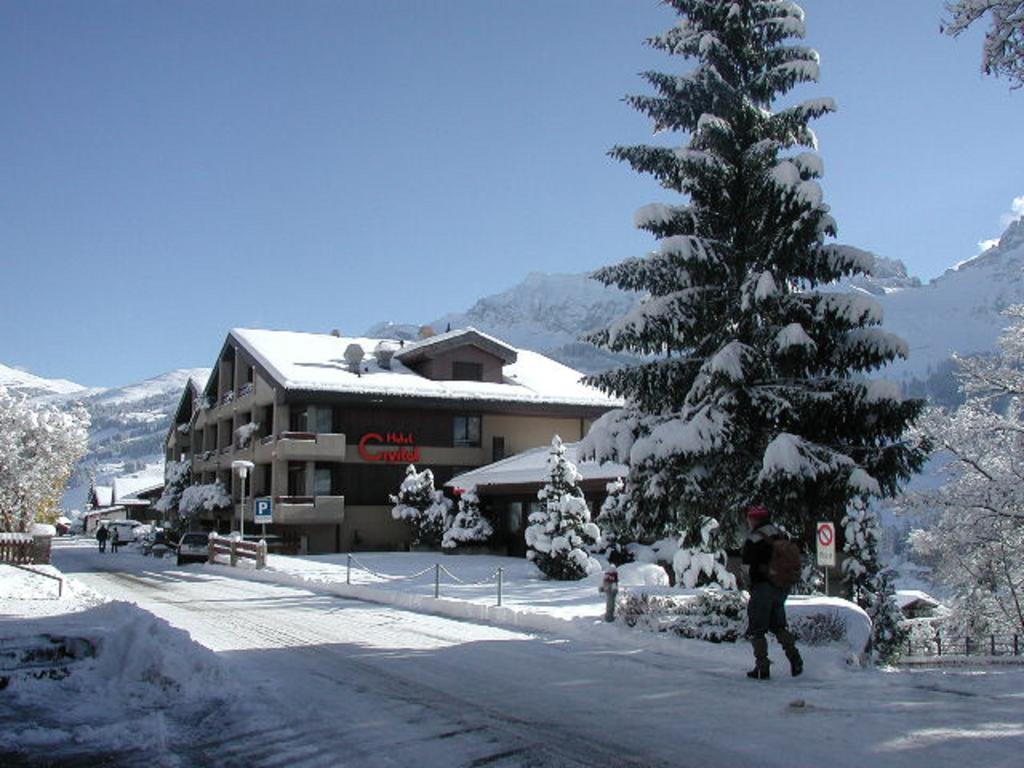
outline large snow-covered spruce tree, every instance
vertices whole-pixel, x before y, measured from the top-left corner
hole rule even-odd
[[[648,362],[595,376],[592,382],[627,401],[626,407],[603,416],[586,439],[584,452],[629,463],[628,490],[635,520],[652,537],[694,528],[704,514],[720,520],[726,537],[736,534],[745,506],[755,501],[771,505],[781,523],[808,534],[815,519],[839,521],[850,499],[888,496],[924,462],[925,446],[907,444],[902,435],[921,410],[923,402],[903,399],[897,386],[865,375],[908,351],[905,342],[881,329],[882,308],[868,296],[839,292],[834,284],[845,277],[868,272],[874,260],[864,251],[828,242],[837,230],[816,179],[824,172],[810,121],[836,109],[831,98],[817,98],[774,110],[776,100],[798,85],[818,79],[818,54],[812,49],[786,42],[804,35],[804,11],[789,0],[668,0],[682,18],[673,29],[648,41],[657,50],[696,61],[696,68],[681,75],[648,72],[644,76],[657,93],[628,97],[628,103],[651,118],[657,132],[684,135],[684,146],[618,146],[610,153],[682,197],[675,205],[652,204],[638,210],[635,223],[660,240],[656,251],[595,272],[600,282],[648,294],[637,309],[589,338],[601,347],[648,356]]]

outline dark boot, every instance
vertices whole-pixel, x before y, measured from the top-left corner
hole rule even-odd
[[[766,680],[770,679],[770,661],[768,657],[768,643],[766,637],[755,637],[751,639],[755,658],[755,665],[753,669],[747,673],[747,676],[752,679]]]
[[[795,677],[799,676],[803,670],[803,660],[795,644],[795,639],[791,633],[786,630],[782,630],[776,635],[784,650],[786,656],[790,663],[791,675]]]

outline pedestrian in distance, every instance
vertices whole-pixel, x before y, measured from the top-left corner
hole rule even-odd
[[[95,535],[98,543],[99,552],[105,552],[107,540],[109,536],[109,532],[106,526],[101,525],[98,528]]]
[[[750,532],[743,546],[742,562],[749,567],[750,598],[748,604],[748,635],[753,647],[755,666],[747,675],[752,679],[769,680],[770,674],[767,633],[772,632],[782,647],[790,664],[791,676],[796,677],[803,672],[803,660],[796,646],[794,637],[788,628],[785,611],[785,601],[792,586],[800,580],[800,551],[784,531],[772,523],[770,510],[757,504],[748,508],[747,515]]]
[[[110,541],[112,553],[117,553],[120,543],[120,539],[119,534],[116,528],[112,533]]]

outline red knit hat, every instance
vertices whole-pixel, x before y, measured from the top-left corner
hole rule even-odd
[[[767,521],[771,516],[770,512],[764,505],[752,505],[747,510],[747,519],[753,521]]]

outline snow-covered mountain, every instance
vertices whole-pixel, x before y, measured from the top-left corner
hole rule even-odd
[[[540,352],[584,372],[597,372],[629,362],[630,358],[600,350],[579,340],[585,333],[603,327],[632,308],[638,300],[638,295],[606,287],[582,274],[556,274],[530,273],[524,281],[500,293],[482,298],[466,311],[449,313],[426,324],[438,332],[451,328],[471,326],[500,338],[516,346]],[[370,337],[393,335],[399,338],[416,339],[420,325],[380,322],[366,331]]]
[[[902,336],[910,346],[910,359],[893,367],[894,375],[905,382],[922,382],[946,375],[951,368],[949,361],[954,352],[964,355],[989,352],[995,349],[998,337],[1007,324],[1000,312],[1010,305],[1024,302],[1024,219],[1018,219],[1009,225],[996,245],[948,270],[928,284],[889,292],[878,298],[884,307],[886,327]]]
[[[62,379],[48,379],[37,376],[26,371],[0,364],[0,385],[11,391],[32,399],[52,399],[66,396],[87,394],[89,390],[84,386]]]
[[[1011,304],[1024,302],[1024,220],[1017,220],[1008,227],[997,245],[951,269],[927,284],[908,274],[905,265],[898,260],[877,256],[873,275],[857,277],[845,287],[871,294],[884,308],[884,328],[904,338],[911,347],[908,361],[899,361],[883,374],[903,383],[911,395],[929,397],[950,405],[958,399],[950,355],[983,353],[993,350],[1006,321],[999,312]],[[520,346],[539,351],[586,372],[597,372],[630,360],[579,342],[580,337],[626,313],[639,299],[638,295],[607,288],[583,274],[532,274],[517,286],[481,299],[467,311],[447,314],[426,324],[440,332],[449,327],[470,325]],[[372,327],[366,334],[416,339],[421,325],[383,322]]]

